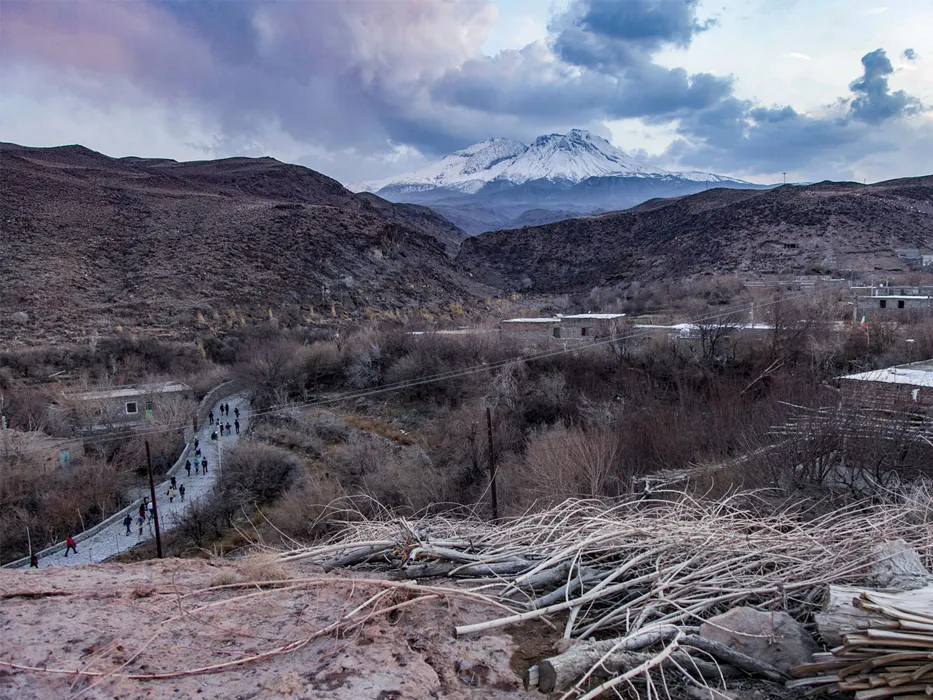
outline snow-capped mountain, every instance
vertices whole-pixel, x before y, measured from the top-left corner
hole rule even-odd
[[[468,193],[476,192],[487,183],[496,178],[513,163],[515,159],[527,151],[528,147],[520,142],[502,138],[491,138],[450,154],[433,164],[411,174],[379,182],[361,183],[350,188],[356,191],[377,192],[382,189],[392,186],[403,188],[409,187],[414,191],[437,188],[445,188]]]
[[[695,171],[687,172],[668,171],[637,160],[605,139],[585,130],[574,129],[566,134],[551,134],[538,137],[530,146],[505,138],[491,138],[450,154],[433,164],[415,172],[381,181],[364,182],[349,186],[351,190],[373,192],[391,201],[429,204],[469,232],[523,222],[522,213],[534,209],[538,219],[549,209],[562,219],[570,213],[585,214],[597,211],[630,207],[651,198],[690,194],[709,186],[747,188],[756,185],[725,176]]]

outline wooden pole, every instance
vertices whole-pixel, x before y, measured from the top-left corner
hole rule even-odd
[[[26,526],[27,534],[28,548],[30,557],[31,557],[33,552],[32,549],[31,538],[30,529],[28,525]]]
[[[159,559],[163,558],[163,553],[160,533],[160,529],[154,481],[153,476],[151,454],[149,440],[145,441],[151,500],[153,508],[153,517],[155,528],[155,532],[157,548],[157,555]]]
[[[489,456],[490,488],[493,518],[497,520],[499,516],[498,508],[497,489],[497,471],[493,439],[493,431],[491,415],[491,409],[487,405],[487,420],[488,434]]]

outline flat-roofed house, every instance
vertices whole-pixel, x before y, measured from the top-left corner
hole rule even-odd
[[[553,328],[557,327],[559,319],[555,317],[528,317],[526,318],[520,318],[506,319],[500,322],[500,330],[509,333],[527,333],[547,335],[551,334]]]
[[[886,294],[880,295],[858,297],[856,301],[857,315],[880,319],[902,317],[908,315],[924,315],[933,313],[933,296],[922,294]]]
[[[850,405],[865,408],[873,408],[889,410],[912,410],[933,415],[933,359],[919,362],[874,370],[838,377],[843,400]]]
[[[83,444],[80,440],[57,438],[40,431],[24,431],[8,428],[0,428],[0,462],[20,462],[30,464],[39,464],[46,473],[69,466],[73,460],[82,458],[84,454]]]
[[[617,313],[585,313],[563,316],[559,316],[559,325],[555,332],[555,336],[564,339],[581,339],[604,338],[612,337],[621,333],[625,320],[625,314]]]
[[[179,408],[190,402],[192,411],[196,405],[193,387],[181,382],[164,382],[150,384],[118,387],[64,394],[54,409],[64,420],[79,429],[101,430],[115,428],[133,427],[144,423],[160,413],[171,412],[178,413]]]

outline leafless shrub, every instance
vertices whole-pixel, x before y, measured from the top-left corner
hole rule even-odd
[[[257,550],[248,553],[236,566],[244,581],[252,582],[281,581],[289,578],[289,573],[276,553],[261,550]]]

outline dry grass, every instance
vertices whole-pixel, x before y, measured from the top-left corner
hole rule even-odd
[[[280,557],[273,552],[266,550],[255,550],[246,555],[243,560],[238,563],[238,570],[244,581],[257,583],[289,579],[289,574]]]

